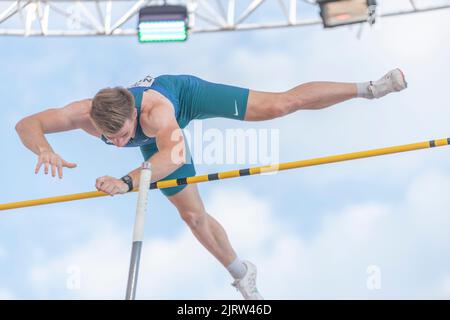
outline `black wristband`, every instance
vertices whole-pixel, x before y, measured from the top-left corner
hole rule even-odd
[[[133,182],[132,178],[128,175],[124,176],[120,179],[120,180],[127,184],[128,186],[128,191],[126,192],[131,192],[129,191],[133,190]]]

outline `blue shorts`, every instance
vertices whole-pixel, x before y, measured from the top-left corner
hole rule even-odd
[[[209,82],[194,76],[186,75],[163,75],[155,78],[155,83],[168,91],[178,105],[177,121],[181,129],[186,127],[192,119],[206,119],[219,117],[240,120],[244,120],[248,101],[249,89]],[[186,142],[186,157],[187,163],[182,166],[161,180],[167,180],[194,176],[196,173],[193,160]],[[147,159],[158,151],[156,144],[145,145],[140,147],[144,158]],[[174,195],[186,187],[186,185],[161,189],[162,193],[167,196]]]

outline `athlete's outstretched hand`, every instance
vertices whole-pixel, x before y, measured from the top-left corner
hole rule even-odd
[[[51,173],[54,178],[56,175],[56,171],[58,171],[58,175],[60,179],[63,177],[63,167],[70,168],[74,168],[77,166],[75,163],[71,163],[66,161],[60,156],[52,151],[44,151],[39,154],[38,158],[38,162],[35,169],[36,175],[44,164],[44,173],[48,175],[49,167],[50,165],[51,169]]]
[[[96,179],[96,185],[95,185],[98,191],[101,191],[106,193],[112,196],[116,194],[122,194],[128,192],[129,187],[126,183],[119,179],[117,179],[113,177],[108,176],[104,176]]]

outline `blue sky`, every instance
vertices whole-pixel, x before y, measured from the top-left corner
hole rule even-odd
[[[448,98],[450,44],[449,11],[434,12],[382,20],[370,30],[366,27],[361,39],[355,38],[356,29],[343,28],[326,31],[319,27],[192,35],[187,43],[141,45],[133,38],[0,38],[2,66],[0,76],[2,103],[0,122],[3,186],[0,193],[0,203],[94,190],[95,178],[105,175],[120,176],[141,164],[140,150],[113,148],[80,131],[49,135],[48,139],[55,150],[67,160],[78,164],[77,169],[65,171],[63,181],[34,173],[36,156],[23,147],[14,130],[15,123],[26,115],[92,96],[102,87],[131,84],[149,74],[192,74],[208,80],[269,91],[286,90],[303,82],[321,80],[357,82],[377,79],[393,67],[402,67],[407,77],[409,90],[376,101],[354,100],[321,111],[301,111],[283,118],[259,123],[246,123],[222,119],[203,121],[204,128],[278,129],[280,134],[279,157],[281,162],[447,137],[450,112]],[[296,170],[268,175],[198,185],[207,210],[222,223],[239,255],[256,263],[259,271],[259,289],[269,299],[337,298],[433,298],[448,299],[450,295],[450,197],[450,148],[435,149]],[[0,212],[0,298],[24,299],[123,299],[127,277],[136,194],[123,195]],[[194,238],[175,210],[159,191],[151,191],[138,294],[140,299],[232,299],[240,297],[230,285],[232,280],[226,271]],[[197,165],[198,174],[231,169],[233,165],[203,165]],[[367,284],[375,267],[380,277],[381,288],[373,290]],[[68,286],[74,275],[79,275],[79,287]]]

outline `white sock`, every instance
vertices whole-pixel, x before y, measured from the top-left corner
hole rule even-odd
[[[238,258],[240,257],[236,257],[236,258],[227,268],[231,275],[234,279],[241,279],[245,276],[247,269],[246,265]]]
[[[359,97],[369,99],[373,99],[374,97],[372,92],[369,88],[369,87],[371,84],[371,82],[363,82],[361,83],[356,83],[357,89],[357,97]]]

